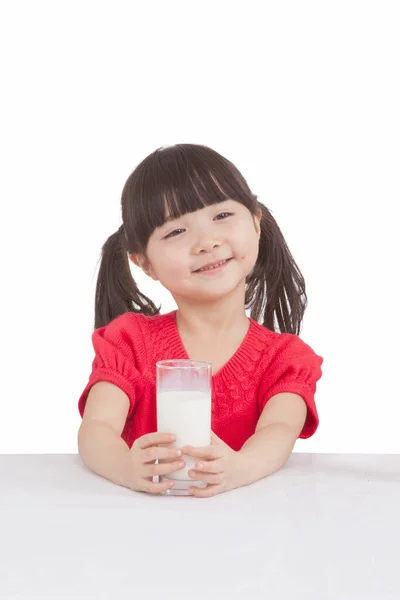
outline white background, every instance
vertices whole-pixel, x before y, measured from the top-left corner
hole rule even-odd
[[[398,221],[400,148],[399,89],[400,24],[398,2],[371,1],[301,2],[174,2],[42,2],[4,2],[0,3],[1,129],[1,386],[0,453],[77,452],[76,436],[80,421],[76,403],[90,373],[93,352],[91,344],[94,288],[101,244],[120,224],[120,192],[131,171],[150,152],[161,145],[185,142],[208,144],[234,162],[277,220],[306,280],[309,302],[301,337],[325,358],[316,398],[321,424],[312,439],[297,441],[296,452],[399,452],[399,260]],[[166,311],[176,307],[167,292],[134,270],[143,291]]]

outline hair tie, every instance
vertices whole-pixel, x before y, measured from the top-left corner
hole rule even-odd
[[[119,243],[124,250],[127,248],[127,242],[124,225],[122,224],[118,229],[116,233]]]

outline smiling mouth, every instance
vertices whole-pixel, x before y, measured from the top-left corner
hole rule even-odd
[[[202,268],[195,271],[194,272],[194,273],[198,273],[213,270],[219,268],[229,262],[233,258],[228,258],[230,259],[226,259],[212,265],[205,267]]]

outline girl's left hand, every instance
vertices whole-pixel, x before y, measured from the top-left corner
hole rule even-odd
[[[208,497],[231,490],[241,485],[240,478],[239,453],[235,451],[223,441],[213,432],[211,432],[211,445],[204,447],[185,446],[181,448],[182,454],[199,459],[195,466],[195,470],[192,469],[188,471],[188,475],[195,480],[207,483],[207,487],[201,488],[194,486],[189,488],[190,492],[195,496],[200,497]]]

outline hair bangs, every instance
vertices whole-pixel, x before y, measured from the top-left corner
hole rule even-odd
[[[124,205],[128,213],[123,220],[131,223],[129,229],[133,230],[141,251],[145,250],[149,238],[154,231],[169,221],[211,205],[230,199],[238,201],[254,212],[255,199],[242,176],[232,163],[208,147],[188,144],[181,144],[170,147],[158,149],[146,158],[131,176],[134,180],[134,189],[130,190],[135,200]]]

